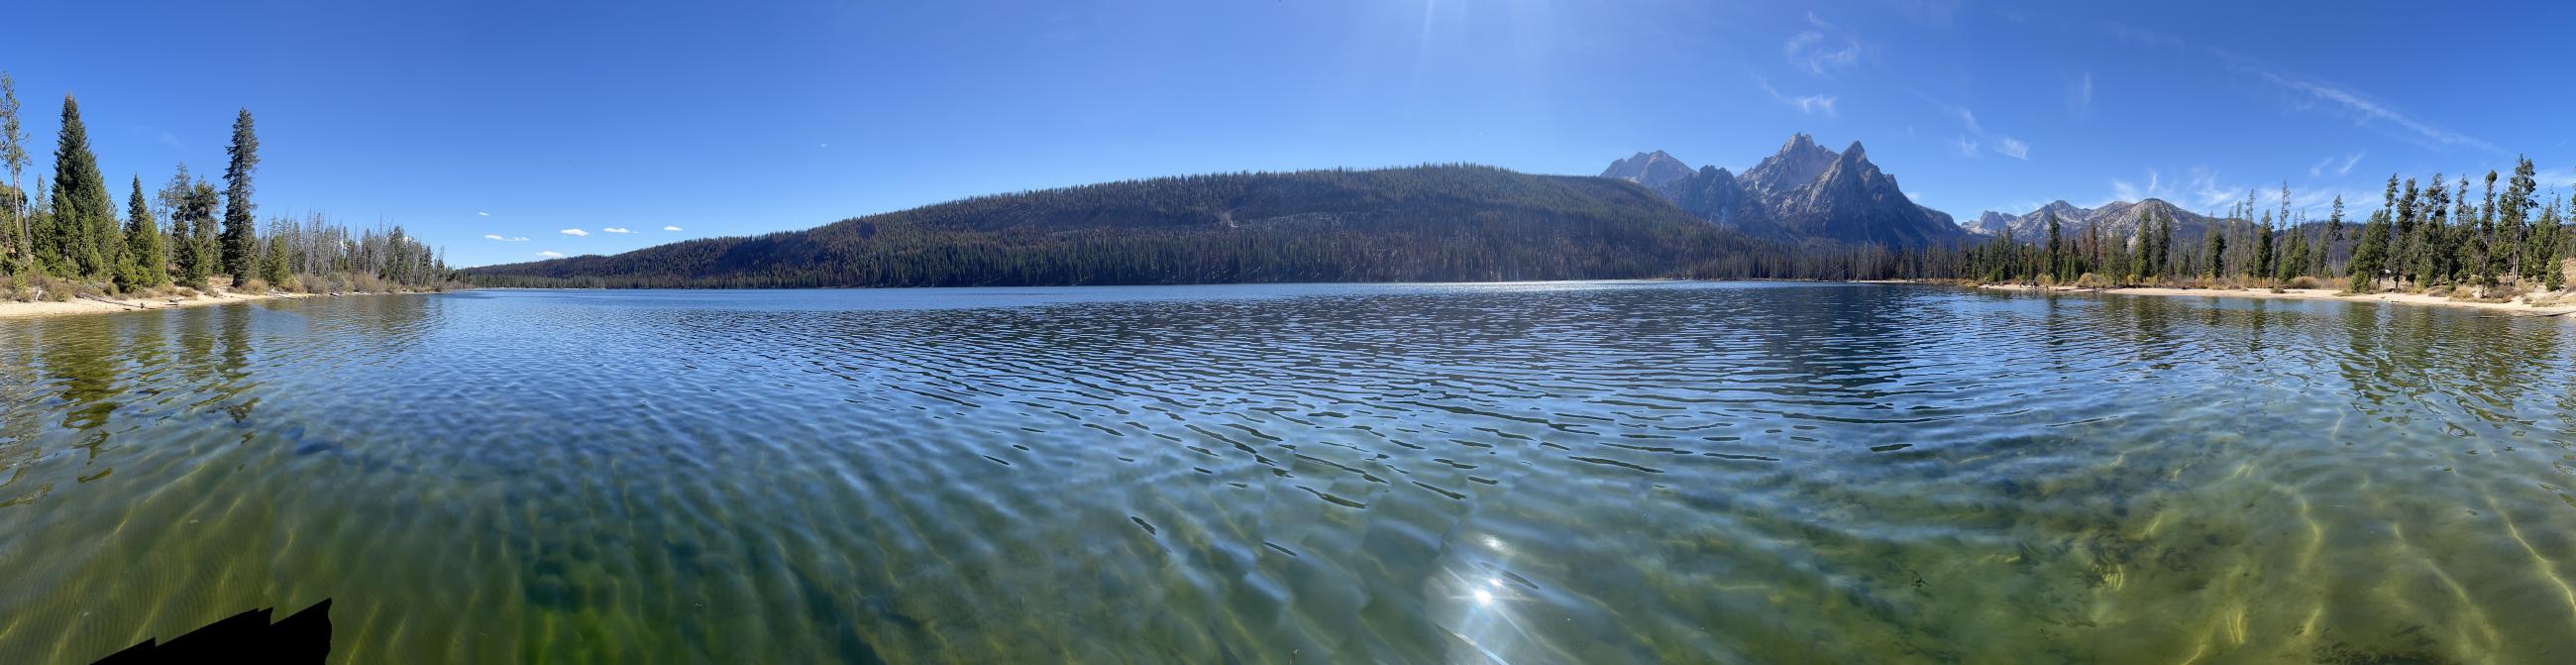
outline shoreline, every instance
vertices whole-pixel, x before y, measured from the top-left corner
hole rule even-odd
[[[209,296],[146,298],[113,298],[101,300],[78,298],[67,301],[16,301],[0,302],[0,321],[48,318],[52,317],[142,311],[150,311],[285,299],[322,298],[355,295],[379,295],[374,293],[317,294],[276,292],[258,295],[234,293]]]
[[[2080,288],[2071,286],[2037,287],[2026,285],[1985,284],[1971,287],[1977,289],[2021,293],[2073,293],[2146,296],[2219,298],[2224,297],[2390,303],[2429,306],[2442,306],[2483,310],[2524,316],[2561,317],[2576,312],[2576,298],[2546,306],[2532,306],[2518,297],[2514,301],[2498,303],[2455,300],[2448,297],[2413,293],[2346,294],[2331,289],[2285,289],[2278,294],[2265,289],[2225,290],[2194,288],[2159,287]]]

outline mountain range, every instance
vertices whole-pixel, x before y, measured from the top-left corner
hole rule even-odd
[[[1664,152],[1641,153],[1616,161],[1600,176],[1631,181],[1650,188],[1693,216],[1761,238],[1791,241],[1823,240],[1847,244],[1911,248],[1957,244],[1971,238],[1949,215],[1911,202],[1894,178],[1869,161],[1862,145],[1856,140],[1840,153],[1820,146],[1807,133],[1794,134],[1778,151],[1739,175],[1721,167],[1705,166],[1690,172],[1688,165]]]
[[[2160,199],[2149,198],[2139,202],[2113,201],[2094,208],[2079,207],[2062,200],[2054,201],[2026,214],[2013,215],[1988,210],[1966,227],[1969,232],[1987,236],[2001,236],[2008,230],[2013,238],[2027,242],[2044,242],[2047,231],[2047,216],[2053,213],[2059,221],[2061,236],[2070,238],[2085,235],[2098,225],[2104,238],[2124,242],[2133,239],[2143,225],[2145,216],[2152,212],[2174,220],[2174,237],[2199,239],[2217,219],[2188,211]]]
[[[607,256],[591,255],[467,269],[462,276],[484,286],[756,287],[985,286],[1263,282],[1548,280],[1653,277],[1862,279],[1910,271],[1888,249],[1959,248],[1982,238],[1944,213],[1915,204],[1857,141],[1835,152],[1802,132],[1740,175],[1715,165],[1695,168],[1660,150],[1616,160],[1598,177],[1533,175],[1474,165],[1180,176],[978,197],[840,221],[807,230],[685,241]],[[2196,235],[2207,220],[2153,200],[2087,209],[2060,202],[2030,216],[1988,212],[1969,227],[2035,241],[2045,233],[2045,213],[2059,214],[2063,233],[2080,233],[2095,223],[2114,233],[2134,231],[2143,210],[2163,210],[2179,220],[2177,233]]]

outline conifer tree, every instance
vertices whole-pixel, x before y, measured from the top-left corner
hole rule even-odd
[[[2442,280],[2447,273],[2443,266],[2452,252],[2447,245],[2449,237],[2446,221],[2448,213],[2448,192],[2443,175],[2436,173],[2422,193],[2418,214],[2420,218],[2416,229],[2418,238],[2412,243],[2417,249],[2409,268],[2419,285],[2428,285]]]
[[[2377,290],[2376,282],[2382,274],[2388,252],[2389,238],[2391,232],[2390,211],[2385,209],[2374,213],[2369,222],[2364,225],[2350,265],[2351,292],[2373,292]]]
[[[271,234],[263,244],[265,248],[262,254],[261,266],[261,279],[266,280],[273,289],[287,288],[291,276],[290,269],[289,249],[281,235]]]
[[[2509,264],[2499,269],[2528,280],[2541,277],[2536,261],[2529,260],[2527,244],[2531,235],[2530,211],[2537,205],[2533,195],[2537,189],[2536,173],[2530,160],[2526,157],[2521,159],[2507,182],[2507,188],[2498,203],[2497,221],[2500,238],[2491,244],[2493,253],[2502,255]]]
[[[2273,242],[2274,229],[2272,213],[2266,210],[2262,215],[2260,223],[2255,229],[2253,274],[2258,277],[2266,277],[2272,274],[2275,260]]]
[[[2174,219],[2171,214],[2158,210],[2158,241],[2152,263],[2160,278],[2170,266],[2170,256],[2173,246]]]
[[[2313,272],[2319,276],[2329,275],[2332,267],[2331,249],[2341,238],[2343,227],[2342,219],[2344,210],[2344,201],[2339,193],[2333,200],[2329,219],[2326,224],[2324,236],[2315,253],[2317,258]]]
[[[2285,282],[2300,275],[2301,269],[2307,265],[2309,249],[2304,231],[2293,225],[2288,233],[2288,247],[2284,259],[2277,263],[2275,278]]]
[[[163,207],[169,211],[172,224],[169,247],[175,282],[201,288],[217,268],[217,259],[213,251],[215,217],[218,201],[213,188],[202,181],[193,179],[183,162],[177,168],[177,172],[159,195]]]
[[[167,264],[163,250],[161,233],[145,200],[138,175],[132,181],[127,224],[124,230],[123,252],[119,262],[118,284],[121,289],[129,290],[159,286],[168,283]]]
[[[75,98],[65,95],[56,157],[51,238],[39,245],[40,259],[59,276],[112,278],[114,259],[122,239],[115,223],[115,214],[86,135]],[[49,244],[55,256],[49,259],[40,255]]]
[[[19,179],[22,172],[31,162],[24,148],[28,138],[22,128],[18,113],[21,105],[14,93],[14,78],[0,71],[0,166],[4,166],[9,176],[10,200],[4,202],[10,216],[8,222],[15,230],[11,245],[0,250],[15,256],[21,270],[34,267],[33,240],[28,215],[29,194],[22,187]]]
[[[258,140],[255,134],[251,113],[245,108],[240,110],[233,128],[232,142],[227,149],[229,161],[225,174],[225,206],[221,244],[223,270],[239,279],[246,279],[253,276],[259,248],[254,244],[253,189],[251,180],[258,166]]]
[[[2061,246],[2061,232],[2060,221],[2052,210],[2044,214],[2048,232],[2045,256],[2046,269],[2052,280],[2062,283],[2067,280],[2065,273],[2065,260]]]
[[[2558,204],[2553,197],[2540,220],[2531,249],[2534,263],[2539,265],[2540,278],[2546,290],[2557,291],[2564,287],[2564,268],[2558,258],[2558,248],[2563,231]]]
[[[2207,273],[2214,279],[2224,276],[2224,259],[2227,242],[2226,236],[2221,229],[2222,224],[2211,224],[2207,230],[2203,244],[2206,254]]]

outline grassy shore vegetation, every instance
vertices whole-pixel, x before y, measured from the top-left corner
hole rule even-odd
[[[2487,303],[2523,302],[2541,307],[2576,300],[2567,288],[2576,263],[2569,260],[2571,236],[2565,215],[2576,213],[2576,201],[2539,196],[2534,164],[2524,157],[2509,176],[2490,171],[2480,181],[2434,174],[2428,181],[2390,176],[2381,208],[2359,224],[2346,223],[2344,200],[2337,196],[2326,220],[2317,223],[2295,213],[2290,189],[2282,187],[2277,212],[2264,208],[2253,191],[2196,241],[2175,238],[2173,220],[2152,214],[2132,238],[2067,237],[2052,214],[2046,239],[1995,238],[1962,251],[1961,279],[1974,283],[2098,288],[2155,287],[2234,289],[2336,289],[2349,294],[2408,293]]]
[[[258,142],[251,113],[244,108],[235,120],[222,191],[190,175],[184,163],[157,195],[147,196],[140,175],[134,176],[122,210],[115,203],[88,139],[76,98],[65,95],[51,181],[38,174],[31,189],[20,181],[31,164],[13,79],[0,72],[0,162],[9,178],[0,188],[0,301],[69,300],[74,298],[192,296],[229,290],[253,294],[417,291],[449,288],[452,274],[438,251],[394,226],[354,231],[317,213],[305,218],[272,217],[263,229],[256,223],[252,181],[258,166]]]

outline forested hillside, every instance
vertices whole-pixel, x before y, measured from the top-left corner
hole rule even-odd
[[[1530,175],[1481,166],[1442,165],[1378,170],[1224,174],[1131,181],[975,198],[839,222],[806,231],[682,242],[610,256],[588,256],[470,269],[463,274],[473,283],[498,286],[712,287],[862,287],[1159,284],[1258,282],[1529,280],[1687,276],[1722,266],[1728,277],[1785,276],[1786,264],[1747,259],[1758,243],[1689,215],[1635,183],[1603,178]]]

